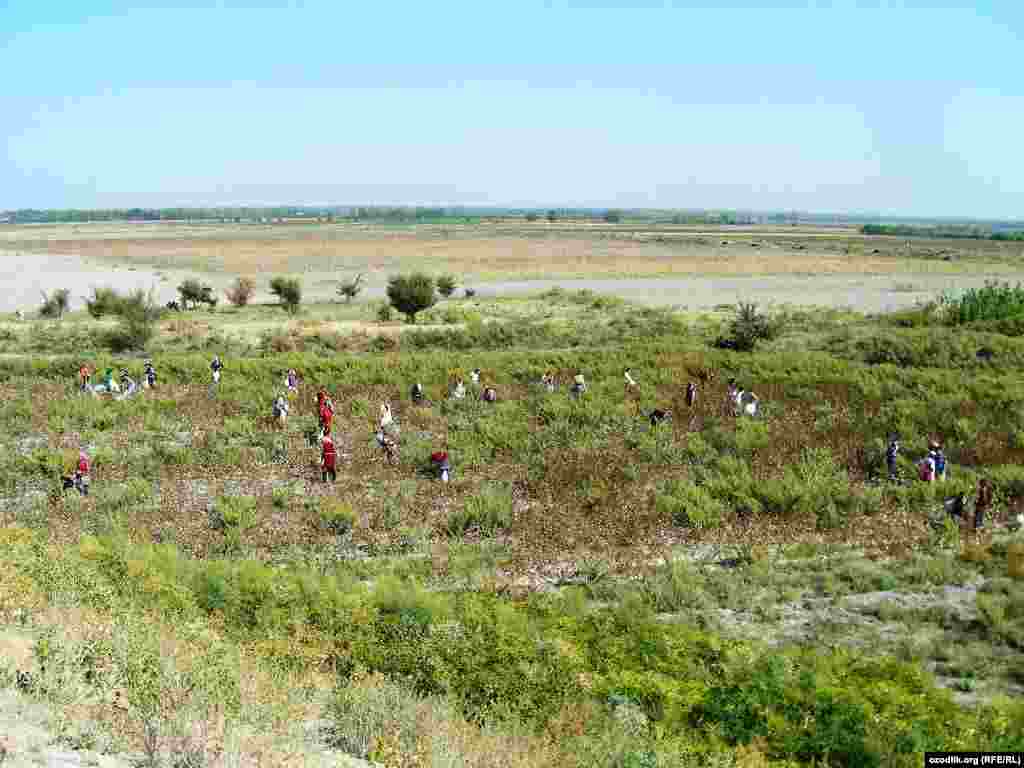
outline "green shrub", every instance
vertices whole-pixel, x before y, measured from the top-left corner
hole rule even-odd
[[[89,314],[94,318],[98,319],[104,316],[119,314],[121,297],[114,288],[106,287],[93,287],[93,293],[92,297],[86,299],[86,307]]]
[[[119,320],[119,327],[108,335],[107,342],[111,349],[116,352],[144,349],[156,333],[156,325],[163,315],[163,309],[157,305],[152,292],[148,294],[139,289],[130,294],[119,298],[116,303]]]
[[[272,496],[272,504],[274,508],[281,510],[285,510],[292,495],[291,490],[287,487],[278,487],[273,489],[271,496]]]
[[[449,607],[443,597],[427,590],[414,581],[406,582],[389,575],[380,578],[375,584],[371,599],[372,603],[383,617],[407,623],[423,628],[432,623],[443,621],[449,614]]]
[[[289,278],[281,276],[276,276],[270,282],[270,292],[278,297],[281,305],[286,311],[292,314],[297,312],[301,303],[302,295],[302,291],[300,281],[296,278]]]
[[[337,535],[343,535],[347,533],[353,528],[355,521],[355,514],[350,503],[332,500],[323,502],[320,507],[319,516],[320,524],[327,530]]]
[[[718,527],[727,509],[724,504],[702,488],[679,480],[670,480],[663,483],[655,495],[655,503],[658,513],[667,516],[677,525],[688,526],[700,529]]]
[[[193,309],[197,308],[199,304],[205,304],[211,308],[216,306],[218,299],[214,296],[212,287],[201,283],[196,278],[188,278],[181,283],[177,289],[181,299],[182,308],[187,310],[191,307]]]
[[[756,304],[742,302],[738,304],[736,316],[731,322],[726,336],[720,337],[716,342],[716,346],[725,349],[731,349],[744,352],[752,352],[761,341],[770,341],[778,336],[781,331],[779,324],[773,322],[767,317],[759,312]]]
[[[438,293],[446,299],[450,297],[454,292],[456,288],[455,278],[450,275],[442,275],[437,278],[436,282]]]
[[[417,731],[416,727],[418,698],[398,684],[382,678],[364,680],[361,675],[357,675],[357,682],[340,685],[336,688],[327,708],[330,721],[329,740],[332,746],[356,758],[365,759],[369,757],[377,744],[386,735],[398,731],[398,745],[407,754],[412,754],[415,750]]]
[[[338,294],[346,299],[346,303],[350,303],[352,299],[356,297],[361,292],[363,287],[362,282],[364,275],[360,273],[353,278],[341,281],[338,288]]]
[[[761,510],[761,504],[754,492],[754,481],[749,465],[741,458],[726,455],[720,458],[710,470],[700,469],[694,473],[695,477],[702,489],[731,509],[741,514],[755,514]]]
[[[377,319],[381,322],[388,322],[392,320],[392,308],[390,304],[385,303],[380,306],[377,311]]]
[[[50,294],[43,293],[43,302],[40,308],[39,313],[41,317],[61,319],[68,310],[70,303],[70,290],[65,288],[55,290]]]
[[[212,527],[217,530],[228,530],[235,529],[244,530],[252,525],[255,521],[256,499],[248,496],[223,496],[217,500],[213,507],[210,518]]]
[[[1015,286],[997,281],[987,281],[983,288],[973,288],[957,293],[944,293],[939,300],[940,306],[945,310],[947,321],[952,324],[959,325],[976,321],[997,321],[1018,318],[1024,315],[1024,287],[1019,283]]]
[[[490,483],[479,493],[467,499],[463,508],[452,512],[448,517],[447,528],[449,535],[457,536],[476,526],[485,535],[492,535],[499,530],[509,527],[512,521],[513,501],[511,485],[507,483]]]
[[[389,278],[387,289],[387,294],[390,304],[398,311],[405,315],[410,324],[415,323],[416,315],[420,312],[433,306],[436,301],[435,282],[432,277],[421,272],[408,275],[399,275]]]

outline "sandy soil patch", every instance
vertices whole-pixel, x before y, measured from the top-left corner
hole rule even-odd
[[[933,274],[860,275],[839,273],[714,277],[697,275],[681,278],[504,280],[478,285],[478,297],[537,293],[558,285],[568,290],[588,289],[648,304],[686,307],[697,309],[749,300],[764,304],[795,304],[815,306],[848,307],[867,312],[886,311],[908,307],[943,290],[983,285],[988,278],[1019,279],[1021,275],[989,273],[968,276]],[[65,255],[0,253],[0,311],[35,310],[40,304],[40,292],[70,286],[73,294],[72,309],[81,308],[93,285],[109,285],[121,290],[152,289],[161,303],[177,298],[176,285],[195,272],[104,267],[73,256]],[[336,273],[308,272],[302,275],[306,301],[336,301]],[[372,275],[361,299],[382,299],[385,294],[386,274]],[[202,275],[221,294],[233,278],[225,274]],[[256,301],[274,301],[264,287],[256,296]]]

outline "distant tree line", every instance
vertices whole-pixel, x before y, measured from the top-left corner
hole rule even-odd
[[[944,237],[1020,241],[1024,238],[1024,230],[1018,222],[997,222],[953,224],[923,220],[918,224],[865,222],[849,216],[805,213],[796,211],[757,213],[748,211],[720,210],[563,208],[475,208],[459,206],[355,206],[174,207],[156,208],[66,209],[22,209],[0,213],[0,220],[18,224],[82,223],[118,221],[141,222],[173,221],[206,222],[271,223],[281,221],[385,222],[400,224],[433,223],[473,224],[488,220],[520,220],[550,223],[580,221],[613,224],[699,226],[775,224],[782,225],[817,224],[850,226],[863,223],[859,230],[865,234],[890,235],[909,237]]]
[[[884,235],[908,237],[951,238],[1001,241],[1024,241],[1024,231],[1012,231],[1008,230],[993,232],[991,228],[977,225],[952,225],[933,227],[927,227],[911,225],[898,225],[866,224],[860,227],[861,234],[872,235]]]
[[[6,212],[6,218],[16,224],[79,223],[114,221],[215,221],[244,222],[300,218],[338,220],[336,219],[414,222],[470,217],[464,210],[457,208],[425,207],[377,207],[371,206],[315,208],[311,207],[279,206],[267,207],[135,208],[97,209],[23,209]]]

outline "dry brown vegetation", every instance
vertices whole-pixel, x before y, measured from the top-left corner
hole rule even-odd
[[[149,265],[167,269],[193,269],[234,274],[399,270],[425,265],[437,270],[482,277],[659,275],[722,274],[888,274],[908,271],[961,272],[967,259],[977,268],[1021,259],[1021,244],[985,241],[914,240],[909,250],[901,238],[863,236],[848,232],[827,230],[793,231],[775,227],[704,232],[679,228],[537,227],[452,226],[430,225],[408,228],[337,225],[270,228],[253,226],[181,228],[175,225],[150,225],[140,235],[138,226],[92,226],[7,229],[7,249],[52,254],[74,254],[108,263]]]

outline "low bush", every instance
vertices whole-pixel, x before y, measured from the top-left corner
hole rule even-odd
[[[233,306],[240,307],[244,307],[248,305],[255,293],[255,282],[251,278],[243,277],[238,277],[232,285],[225,292],[227,299]]]
[[[350,503],[333,500],[322,502],[319,512],[319,523],[327,530],[336,535],[343,535],[352,530],[355,522],[355,514]]]
[[[719,338],[715,344],[718,348],[729,349],[744,352],[752,352],[761,341],[770,341],[778,336],[781,331],[781,327],[759,311],[756,304],[741,302],[737,307],[736,316],[730,323],[727,334]]]
[[[351,279],[344,280],[339,283],[338,294],[346,299],[346,303],[350,303],[352,299],[356,297],[363,289],[362,281],[364,276],[361,272]]]
[[[140,289],[126,296],[120,297],[116,303],[119,327],[108,335],[107,343],[114,352],[145,349],[156,333],[156,325],[163,315],[163,309],[155,301],[152,293],[147,294]]]
[[[86,305],[88,313],[94,318],[98,319],[105,316],[118,314],[121,298],[117,291],[109,287],[93,287],[93,293],[92,297],[86,299]]]
[[[217,500],[212,509],[210,517],[211,526],[217,530],[225,530],[236,529],[243,530],[251,526],[255,520],[256,498],[245,496],[225,496]]]
[[[972,288],[956,293],[944,293],[938,301],[945,311],[947,320],[950,324],[959,325],[976,321],[997,321],[1021,318],[1024,314],[1024,287],[1019,283],[1015,286],[997,281],[987,281],[983,288]]]
[[[70,298],[71,294],[69,289],[64,288],[54,290],[49,294],[43,293],[43,302],[39,311],[40,317],[49,318],[61,319],[68,310],[70,305]]]
[[[188,278],[179,285],[177,290],[181,298],[182,307],[187,310],[191,307],[193,309],[197,308],[200,304],[205,304],[211,308],[215,307],[219,301],[214,294],[211,286],[203,284],[198,280],[194,278]]]
[[[655,504],[658,512],[669,517],[677,525],[688,526],[700,529],[718,527],[727,510],[724,504],[701,487],[679,480],[670,480],[663,483],[655,495]]]
[[[300,281],[296,278],[290,278],[279,276],[273,278],[270,282],[270,292],[278,297],[281,305],[287,312],[294,314],[298,311],[302,298],[302,293]]]
[[[462,509],[451,513],[447,522],[447,530],[450,535],[456,536],[476,527],[484,536],[489,536],[509,526],[512,522],[513,500],[511,486],[506,483],[491,483],[478,493],[467,499]]]
[[[450,275],[441,275],[436,280],[437,290],[440,295],[445,298],[450,298],[455,291],[456,287],[456,282],[454,277]]]
[[[387,289],[388,300],[395,309],[405,315],[410,324],[415,323],[417,314],[433,306],[437,301],[435,280],[425,273],[415,273],[410,275],[397,275],[389,278]]]

